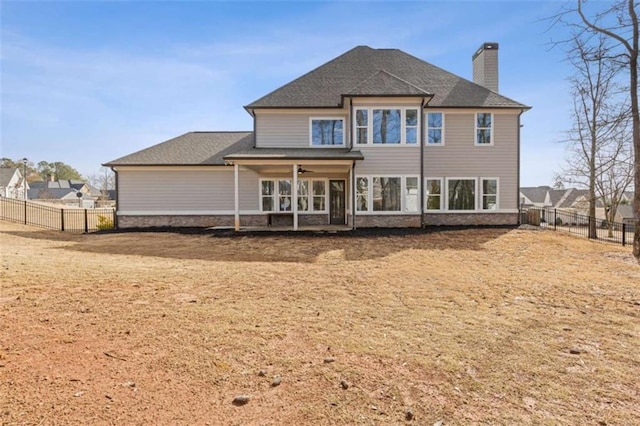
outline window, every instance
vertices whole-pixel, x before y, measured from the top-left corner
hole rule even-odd
[[[291,195],[292,197],[291,188],[291,180],[278,180],[278,189],[279,211],[292,211],[291,202]]]
[[[401,211],[401,179],[398,177],[373,177],[372,182],[372,193],[373,211]]]
[[[394,145],[401,144],[414,145],[418,143],[420,126],[419,111],[417,108],[357,108],[355,111],[353,127],[354,129],[354,144],[361,145],[365,144],[386,145]]]
[[[261,180],[261,210],[265,212],[282,211],[292,211],[292,203],[291,180],[283,179],[285,180]],[[321,180],[298,179],[297,189],[298,201],[298,211],[303,212],[322,212],[326,211],[326,180]]]
[[[368,177],[358,177],[356,180],[356,201],[357,211],[369,211],[368,204],[368,186],[369,188],[368,181]]]
[[[373,144],[399,144],[401,141],[401,114],[399,109],[373,109]]]
[[[476,179],[454,179],[447,179],[448,191],[448,210],[475,210],[475,201]]]
[[[344,146],[344,120],[341,118],[311,118],[311,146]]]
[[[368,144],[368,110],[364,109],[357,109],[356,112],[356,121],[355,125],[356,133],[356,144]]]
[[[426,206],[426,210],[441,210],[442,208],[441,200],[442,188],[442,179],[427,179],[426,182],[425,198]]]
[[[410,144],[417,144],[418,128],[418,109],[407,109],[405,112],[405,143]]]
[[[261,183],[261,209],[268,212],[275,211],[275,195],[276,197],[275,188],[275,182],[272,180],[263,180]]]
[[[476,113],[476,145],[492,145],[492,113]]]
[[[313,180],[313,211],[326,211],[325,205],[326,195],[326,182],[319,180]]]
[[[405,186],[405,198],[404,211],[415,212],[419,210],[418,199],[419,190],[418,185],[418,177],[406,177]]]
[[[482,210],[497,210],[498,206],[497,200],[498,194],[498,183],[497,179],[488,178],[486,179],[482,179]]]
[[[444,140],[443,135],[444,130],[443,119],[444,121],[443,113],[439,112],[427,112],[427,145],[440,145],[444,144]]]
[[[306,212],[310,210],[309,201],[309,180],[297,180],[298,190],[298,211]]]

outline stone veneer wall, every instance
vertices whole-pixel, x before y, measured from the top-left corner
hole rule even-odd
[[[378,227],[395,228],[400,228],[421,227],[420,215],[356,215],[355,222],[356,228]]]
[[[171,227],[206,227],[225,226],[234,227],[234,215],[155,215],[151,216],[118,216],[118,228]],[[267,226],[267,215],[240,215],[241,226]]]
[[[478,225],[518,225],[518,213],[472,213],[468,214],[462,213],[439,213],[437,214],[424,214],[424,222],[426,226],[455,226]]]

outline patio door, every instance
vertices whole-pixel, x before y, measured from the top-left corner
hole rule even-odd
[[[345,199],[345,180],[330,180],[329,183],[330,191],[329,189],[330,205],[330,224],[335,225],[345,225],[345,208],[346,204]]]

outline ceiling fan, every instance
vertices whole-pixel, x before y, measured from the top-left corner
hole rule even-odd
[[[297,171],[298,174],[302,174],[310,172],[314,172],[312,170],[308,170],[303,168],[303,167],[299,165]]]

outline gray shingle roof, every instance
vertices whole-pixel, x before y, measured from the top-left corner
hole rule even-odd
[[[103,164],[104,166],[163,165],[224,165],[224,156],[253,146],[253,132],[190,132],[134,153]]]
[[[460,77],[397,49],[374,49],[367,46],[358,46],[246,106],[247,109],[258,108],[313,107],[342,107],[342,97],[346,95],[379,94],[365,92],[370,91],[372,84],[367,84],[368,79],[388,85],[393,95],[414,96],[425,96],[425,93],[435,94],[429,105],[435,107],[494,107],[529,108],[524,105]],[[363,93],[358,92],[361,85]],[[398,81],[406,83],[401,85]]]
[[[16,168],[4,167],[0,167],[0,187],[4,187],[8,185],[10,181],[18,169]]]
[[[364,158],[360,151],[353,151],[348,149],[338,148],[251,148],[224,156],[229,160],[252,159],[316,159],[333,160],[337,159],[360,160]]]
[[[61,199],[70,194],[74,194],[77,199],[76,193],[80,192],[73,188],[50,188],[40,187],[42,188],[29,189],[27,192],[29,199]],[[82,199],[92,199],[89,195],[82,193]]]
[[[533,203],[544,203],[547,193],[551,188],[548,186],[540,186],[536,187],[521,187],[519,191]]]

